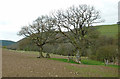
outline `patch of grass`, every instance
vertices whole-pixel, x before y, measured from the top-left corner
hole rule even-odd
[[[91,65],[105,65],[104,62],[98,61],[87,59],[83,60],[81,60],[82,64]],[[106,66],[109,67],[120,68],[120,66],[116,65],[112,65],[110,64]]]
[[[39,52],[37,51],[29,51],[17,50],[9,50],[10,51],[18,53],[30,54],[39,55]],[[53,57],[65,57],[66,58],[68,56],[63,56],[51,53],[50,52],[50,56]],[[46,53],[43,52],[43,56],[46,56]],[[5,49],[7,50],[9,49]]]
[[[36,51],[29,51],[17,50],[8,50],[10,51],[18,53],[31,54],[35,54],[36,55],[40,53]]]
[[[91,65],[104,65],[104,63],[99,61],[98,61],[87,59],[83,60],[80,61],[84,64]]]
[[[56,58],[48,58],[51,60],[57,60],[58,61],[70,63],[78,64],[80,64],[72,60],[68,61],[68,59]]]
[[[108,67],[120,68],[120,66],[116,65],[108,65]]]
[[[98,61],[88,59],[85,59],[81,60],[82,64],[89,65],[105,65],[104,62]],[[64,62],[71,63],[76,64],[80,64],[76,62],[75,61],[71,60],[68,62],[68,60],[67,59],[59,58],[49,58],[50,60],[54,60]],[[120,66],[116,65],[107,65],[107,67],[109,67],[120,68]]]

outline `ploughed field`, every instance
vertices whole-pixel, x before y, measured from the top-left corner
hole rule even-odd
[[[37,56],[37,54],[21,53],[14,51],[7,50],[3,49],[2,52],[2,76],[5,77],[117,77],[118,75],[118,68],[102,66],[103,65],[90,65],[78,64],[62,62],[54,60],[52,60],[45,58],[36,58]],[[51,56],[54,57],[56,56]],[[56,57],[58,57],[57,55]]]

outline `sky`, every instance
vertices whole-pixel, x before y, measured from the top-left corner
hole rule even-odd
[[[99,10],[101,15],[101,18],[105,20],[105,22],[100,24],[101,25],[112,24],[116,24],[118,21],[118,4],[119,0],[0,0],[0,40],[11,40],[16,42],[25,37],[21,36],[18,36],[17,34],[21,29],[24,26],[30,24],[36,19],[40,16],[43,15],[49,15],[50,13],[60,9],[66,9],[71,6],[73,5],[77,6],[81,4],[85,4],[93,6],[97,9],[95,10]]]

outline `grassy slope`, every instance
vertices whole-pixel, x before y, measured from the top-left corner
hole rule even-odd
[[[114,25],[104,25],[96,26],[96,29],[97,27],[99,32],[100,30],[101,35],[104,35],[112,37],[117,37],[118,31],[118,25],[116,24],[112,24]]]

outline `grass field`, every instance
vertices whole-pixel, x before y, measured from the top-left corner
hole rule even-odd
[[[114,25],[106,25],[96,26],[96,27],[98,30],[98,32],[99,30],[101,35],[105,35],[111,37],[117,37],[118,31],[118,25],[116,24],[112,24]]]

